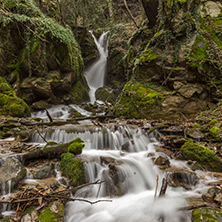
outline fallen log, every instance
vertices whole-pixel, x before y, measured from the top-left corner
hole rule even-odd
[[[167,182],[166,178],[163,178],[162,183],[161,189],[159,195],[159,197],[165,195],[167,187]]]
[[[39,148],[36,150],[23,154],[22,155],[22,161],[24,165],[27,165],[30,161],[34,160],[43,159],[50,159],[57,158],[61,156],[61,154],[68,152],[68,147],[73,143],[77,141],[74,140],[68,143],[64,144],[58,144],[51,146],[47,146],[47,145],[43,148]],[[75,150],[70,151],[75,155],[76,155],[80,154],[79,150],[73,151]]]

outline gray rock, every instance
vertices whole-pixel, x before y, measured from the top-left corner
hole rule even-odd
[[[46,165],[37,170],[34,176],[34,179],[42,179],[47,178],[53,175],[54,172],[53,167],[52,165]]]

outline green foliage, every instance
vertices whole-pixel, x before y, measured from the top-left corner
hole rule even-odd
[[[191,140],[188,140],[181,148],[181,152],[183,157],[188,160],[191,160],[196,161],[208,170],[211,170],[220,172],[222,169],[222,162],[213,151],[203,146],[199,145],[195,143]]]
[[[49,209],[45,209],[39,216],[41,222],[54,222],[59,221],[57,222],[61,221],[60,219],[60,215],[56,213],[54,213]]]
[[[74,187],[75,187],[84,183],[85,181],[85,175],[83,162],[81,161],[71,153],[65,153],[60,157],[62,157],[61,162],[61,168],[63,175],[70,179],[70,184]]]
[[[37,49],[39,44],[39,40],[44,41],[49,38],[54,39],[66,45],[69,53],[69,57],[72,69],[76,74],[82,71],[83,66],[83,62],[79,46],[74,36],[70,27],[68,26],[64,27],[56,22],[51,18],[46,17],[37,6],[33,0],[16,0],[16,4],[13,9],[14,13],[8,12],[0,8],[0,13],[5,15],[0,17],[0,24],[4,27],[10,27],[10,24],[17,24],[15,25],[22,24],[25,28],[27,33],[30,33],[31,37],[34,34],[35,37],[32,37],[31,40],[27,42],[25,49],[20,54],[18,59],[18,63],[16,65],[16,69],[22,63]]]
[[[0,77],[0,115],[10,115],[14,117],[20,117],[29,116],[30,114],[30,110],[27,104],[21,99],[17,97],[14,91],[4,78]]]

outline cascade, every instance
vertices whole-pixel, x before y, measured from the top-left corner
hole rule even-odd
[[[156,183],[157,175],[159,176],[159,182],[157,192],[160,192],[162,179],[166,177],[166,173],[153,164],[152,158],[165,154],[156,152],[155,148],[159,143],[155,138],[153,133],[148,136],[144,130],[133,126],[124,126],[108,125],[101,128],[82,126],[68,126],[62,129],[52,129],[41,133],[48,141],[52,140],[58,142],[66,143],[78,137],[85,141],[85,146],[80,156],[85,162],[85,167],[87,182],[94,182],[98,180],[104,181],[103,185],[96,185],[83,188],[74,195],[79,198],[84,198],[89,201],[105,200],[94,205],[77,201],[68,203],[66,209],[65,222],[129,222],[145,221],[148,222],[158,222],[162,218],[167,222],[191,221],[190,216],[178,209],[184,207],[186,202],[184,198],[198,196],[203,190],[202,182],[195,186],[195,191],[186,191],[180,188],[175,188],[168,186],[166,195],[159,198],[155,198]],[[188,170],[189,168],[186,162],[172,160],[171,167],[177,167]],[[38,134],[33,134],[32,140],[36,142],[45,143]],[[113,202],[106,202],[110,200]]]
[[[92,31],[90,31],[94,40],[99,53],[99,57],[91,66],[86,69],[85,74],[86,79],[90,89],[89,92],[90,101],[92,104],[96,101],[95,94],[96,90],[100,87],[104,86],[104,81],[106,69],[107,60],[108,52],[108,32],[104,32],[100,37],[99,39],[96,38]]]

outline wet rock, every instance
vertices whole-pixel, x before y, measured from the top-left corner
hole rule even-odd
[[[113,105],[118,95],[118,92],[115,90],[109,87],[103,87],[98,89],[97,88],[95,95],[97,100],[100,100],[104,102],[106,101],[112,103]]]
[[[2,160],[0,163],[0,176],[1,174],[0,181],[0,193],[4,193],[3,192],[7,193],[10,191],[9,188],[10,180],[11,182],[11,189],[12,191],[14,187],[17,187],[18,183],[24,178],[26,174],[26,170],[24,166],[16,159],[10,158],[5,159],[7,160]],[[3,190],[3,187],[5,187],[5,190]]]
[[[122,145],[122,150],[128,152],[130,152],[130,149],[133,144],[134,146],[134,141],[127,141],[126,143]]]
[[[185,188],[186,189],[191,189],[193,185],[194,186],[195,186],[199,180],[198,176],[193,172],[187,170],[179,169],[170,168],[165,171],[168,172],[167,177],[167,181],[169,185],[174,187],[178,187],[180,186]]]
[[[110,157],[105,157],[101,156],[100,159],[101,163],[107,165],[111,163],[115,163],[115,159]]]
[[[36,110],[38,110],[47,109],[51,107],[50,103],[49,105],[48,102],[44,101],[45,100],[41,100],[39,101],[38,101],[32,104],[32,108]]]
[[[170,167],[170,162],[168,158],[166,157],[160,156],[158,157],[157,157],[154,163],[157,165],[158,165],[162,168],[166,168]]]
[[[34,175],[34,179],[42,179],[47,178],[53,175],[54,171],[53,166],[51,165],[44,165],[46,166],[42,166],[39,170],[38,168],[38,172],[37,170]]]

